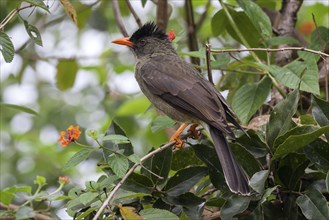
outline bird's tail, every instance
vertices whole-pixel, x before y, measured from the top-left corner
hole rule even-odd
[[[223,135],[221,131],[211,126],[210,125],[209,131],[214,143],[215,149],[219,158],[227,184],[231,191],[243,195],[250,195],[250,189],[248,185],[248,179],[245,173],[238,163],[235,159],[233,155],[226,139]]]

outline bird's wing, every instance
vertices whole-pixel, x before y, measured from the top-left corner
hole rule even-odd
[[[218,98],[219,93],[215,90],[210,89],[213,85],[201,76],[199,74],[191,65],[182,61],[170,62],[171,60],[166,59],[161,61],[154,60],[143,65],[141,72],[141,76],[146,87],[154,95],[156,95],[176,109],[184,113],[186,113],[207,123],[233,137],[233,134],[226,121],[226,113],[222,104],[222,100]]]

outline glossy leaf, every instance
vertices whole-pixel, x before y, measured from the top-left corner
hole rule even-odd
[[[315,164],[321,169],[325,170],[329,170],[329,147],[328,143],[320,139],[317,139],[317,140],[309,144],[304,148],[304,152],[306,156],[309,160]]]
[[[297,135],[293,135],[293,134],[286,139],[283,143],[278,146],[274,154],[273,159],[277,159],[282,156],[295,151],[303,147],[317,139],[318,137],[326,132],[329,132],[329,124],[328,126],[322,127],[311,132],[310,132],[303,134]]]
[[[117,154],[113,154],[108,158],[107,162],[112,170],[117,176],[122,178],[126,173],[129,167],[129,162],[127,158]]]
[[[226,29],[227,22],[227,18],[223,9],[221,9],[212,17],[211,22],[212,32],[214,36],[217,36],[222,34],[225,33]]]
[[[151,194],[153,190],[153,184],[151,180],[147,177],[143,175],[135,173],[132,173],[124,183],[122,186],[122,189],[124,189],[128,191],[140,193]]]
[[[257,192],[261,194],[263,193],[265,187],[265,183],[268,177],[269,173],[269,171],[267,170],[263,170],[258,172],[253,175],[249,182],[249,184],[252,188],[253,189]]]
[[[4,107],[14,109],[30,114],[35,115],[39,115],[39,113],[32,109],[25,106],[18,105],[5,103],[0,103],[0,107]]]
[[[39,30],[34,26],[28,23],[28,22],[29,21],[23,20],[25,28],[31,40],[36,44],[40,46],[43,46],[42,40]]]
[[[265,13],[260,6],[259,6],[254,2],[250,0],[237,0],[238,4],[242,7],[244,11],[250,19],[253,24],[260,34],[261,33],[266,38],[271,36],[272,34],[272,27],[271,22],[269,18]]]
[[[185,167],[192,166],[199,166],[203,165],[203,161],[199,160],[195,153],[194,149],[191,147],[185,147],[181,149],[173,152],[172,164],[171,165],[171,170],[177,171]]]
[[[81,195],[79,197],[80,202],[85,205],[89,204],[96,198],[97,198],[98,195],[99,197],[99,193],[95,192],[87,192],[85,193],[84,193]]]
[[[172,177],[168,180],[165,190],[166,191],[168,195],[173,196],[182,194],[189,191],[200,179],[207,175],[207,168],[205,167],[189,167],[180,170]]]
[[[162,220],[179,220],[178,216],[177,216],[171,212],[170,212],[166,210],[151,208],[147,209],[143,209],[139,214],[143,217],[144,220],[155,220],[153,219]]]
[[[116,144],[123,144],[130,143],[130,139],[129,141],[128,137],[118,134],[110,134],[103,137],[103,142],[110,141]]]
[[[295,114],[297,107],[299,97],[297,89],[290,94],[286,98],[276,105],[271,113],[269,121],[266,128],[266,140],[269,146],[272,147],[276,138],[280,135],[281,135],[288,131],[291,126],[291,119],[294,114]]]
[[[73,167],[77,165],[88,158],[89,157],[91,153],[95,151],[94,149],[82,149],[73,155],[67,162],[64,166],[63,169],[66,170]]]
[[[236,215],[240,213],[241,213],[247,209],[251,198],[247,197],[240,196],[236,195],[232,195],[226,202],[222,208],[221,209],[220,215],[221,219],[225,220],[229,220],[233,218]]]
[[[250,119],[256,112],[259,109],[266,99],[270,91],[271,87],[271,81],[268,77],[264,77],[261,81],[255,83],[249,84],[247,84],[239,88],[236,92],[233,98],[232,103],[232,107],[235,113],[236,113],[240,120],[243,124],[247,124]]]
[[[57,87],[61,90],[66,90],[72,88],[74,84],[78,70],[78,65],[76,61],[76,60],[71,59],[73,60],[60,60],[56,67],[57,69],[56,79],[57,81]]]
[[[164,183],[167,179],[171,167],[172,153],[172,149],[170,148],[168,148],[153,156],[151,166],[151,171],[156,174],[162,177],[164,179],[161,179],[155,176],[156,175],[151,175],[152,181],[157,185]]]
[[[197,157],[206,164],[209,170],[209,176],[212,183],[216,188],[224,191],[228,191],[228,187],[226,183],[220,163],[216,152],[215,149],[207,145],[194,145],[193,148]]]
[[[12,61],[14,57],[14,46],[11,40],[7,34],[5,32],[1,31],[0,32],[0,46],[1,46],[0,50],[4,58],[5,62],[9,63],[12,62]]]
[[[259,202],[262,204],[263,203],[267,201],[267,199],[272,193],[274,191],[279,187],[277,186],[276,186],[269,188],[265,189],[264,193],[263,193],[262,197]]]
[[[304,216],[308,219],[321,220],[325,220],[329,219],[329,210],[326,199],[325,198],[318,190],[314,189],[312,189],[312,190],[303,195],[298,197],[296,201],[298,205],[301,209]]]
[[[170,203],[170,204],[183,207],[183,210],[190,220],[191,219],[201,219],[203,212],[206,200],[199,197],[190,192],[188,192],[177,196],[171,196],[165,197],[166,202]]]
[[[276,36],[278,37],[273,37],[265,41],[265,44],[269,46],[274,46],[291,44],[295,44],[299,45],[299,41],[292,37],[284,36]]]
[[[329,102],[323,101],[325,100],[320,99],[315,96],[312,96],[312,113],[315,119],[320,126],[324,126],[329,125]],[[327,133],[325,133],[327,140],[329,140],[329,132]]]

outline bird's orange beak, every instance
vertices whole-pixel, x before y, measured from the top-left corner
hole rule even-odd
[[[113,40],[112,43],[123,45],[130,46],[128,47],[132,47],[134,46],[133,41],[132,43],[129,39],[129,37],[123,37],[125,38],[121,38]]]

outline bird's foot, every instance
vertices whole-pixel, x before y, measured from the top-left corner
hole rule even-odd
[[[196,129],[198,125],[199,124],[192,124],[188,130],[189,133],[190,131],[190,137],[192,137],[194,139],[198,139],[200,136],[200,134],[198,130],[196,130]]]
[[[176,131],[172,136],[170,139],[170,142],[174,141],[176,142],[175,147],[176,148],[182,148],[184,144],[180,137],[181,134],[187,126],[188,125],[187,123],[183,123]]]

